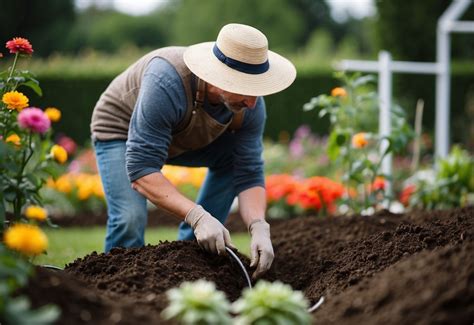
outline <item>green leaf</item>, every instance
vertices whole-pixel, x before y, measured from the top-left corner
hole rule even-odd
[[[34,79],[31,79],[26,82],[20,84],[28,87],[34,91],[38,96],[42,96],[43,93],[38,81]]]
[[[14,299],[9,300],[6,305],[5,310],[5,318],[7,323],[16,324],[52,324],[59,316],[61,312],[57,306],[51,305],[47,305],[42,307],[35,310],[30,309],[31,305],[27,297],[20,296]]]

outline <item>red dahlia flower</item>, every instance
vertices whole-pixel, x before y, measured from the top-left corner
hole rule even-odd
[[[20,53],[21,54],[31,55],[33,53],[33,49],[32,46],[28,40],[24,38],[16,37],[18,38],[14,38],[6,43],[6,48],[8,48],[12,54]]]

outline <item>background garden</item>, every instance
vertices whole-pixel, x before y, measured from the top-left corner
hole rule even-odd
[[[443,158],[434,156],[434,120],[435,76],[395,75],[393,85],[392,132],[388,138],[378,136],[378,109],[377,76],[336,72],[333,64],[342,59],[376,59],[379,49],[387,50],[398,60],[432,62],[435,58],[437,20],[449,5],[450,1],[418,1],[401,6],[387,1],[376,1],[373,5],[374,12],[367,16],[335,15],[332,4],[322,0],[234,1],[167,1],[146,14],[134,16],[114,10],[112,1],[15,1],[3,0],[0,13],[0,42],[14,41],[0,50],[0,87],[2,98],[2,139],[0,149],[2,174],[1,217],[9,224],[28,222],[41,227],[42,245],[23,250],[33,264],[63,266],[94,251],[102,252],[106,218],[104,196],[89,138],[90,117],[96,101],[112,79],[138,58],[152,49],[170,45],[186,45],[214,39],[221,26],[229,22],[249,23],[265,32],[271,48],[290,58],[296,65],[298,73],[295,83],[286,91],[266,97],[268,117],[265,133],[265,151],[268,217],[275,223],[298,217],[329,219],[342,215],[371,216],[386,209],[394,213],[414,211],[471,207],[474,202],[474,49],[471,35],[457,35],[452,38],[450,155]],[[150,244],[176,239],[177,221],[163,211],[150,205],[149,224],[145,239]],[[1,263],[8,266],[0,276],[14,278],[0,292],[0,298],[6,297],[26,283],[31,269],[1,244]],[[183,193],[194,199],[207,170],[165,166],[163,173]],[[240,252],[249,254],[249,237],[234,210],[227,225]],[[25,122],[33,112],[30,107],[39,107],[50,122],[42,128]],[[0,303],[0,312],[10,308],[15,317],[30,308],[17,299],[17,304]],[[384,175],[380,169],[382,158],[388,154],[393,155],[393,175]],[[25,317],[44,317],[45,321],[56,317],[55,308],[38,313],[24,313]],[[421,98],[425,104],[421,125],[415,126],[415,108]],[[9,247],[22,252],[23,247],[18,235]],[[474,20],[474,6],[463,15],[463,20]],[[472,209],[461,214],[472,218]],[[14,37],[22,37],[29,41],[15,41]],[[268,280],[280,279],[279,272]],[[213,291],[201,283],[205,290]]]

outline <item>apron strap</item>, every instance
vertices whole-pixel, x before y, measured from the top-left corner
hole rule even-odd
[[[203,105],[205,97],[206,85],[205,81],[199,78],[198,79],[196,94],[194,105],[194,109],[198,109],[203,107]]]
[[[244,118],[245,110],[241,110],[240,112],[236,113],[233,114],[233,118],[228,128],[230,130],[235,131],[241,128],[242,123]]]

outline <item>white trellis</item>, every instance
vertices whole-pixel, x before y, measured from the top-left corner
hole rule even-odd
[[[392,104],[392,76],[394,72],[400,73],[423,74],[436,74],[436,105],[435,128],[435,154],[438,158],[447,156],[449,150],[450,94],[450,33],[474,33],[474,21],[457,21],[474,0],[454,0],[453,2],[438,20],[437,33],[436,62],[425,62],[393,61],[390,54],[385,51],[379,52],[378,61],[350,60],[343,60],[337,64],[338,70],[372,72],[380,74],[378,86],[380,111],[379,116],[379,136],[389,135],[391,131],[390,114],[390,108]],[[392,155],[387,155],[382,164],[382,172],[387,175],[392,175]],[[383,143],[381,150],[383,152],[388,144]],[[387,192],[391,193],[391,185],[389,181]]]

